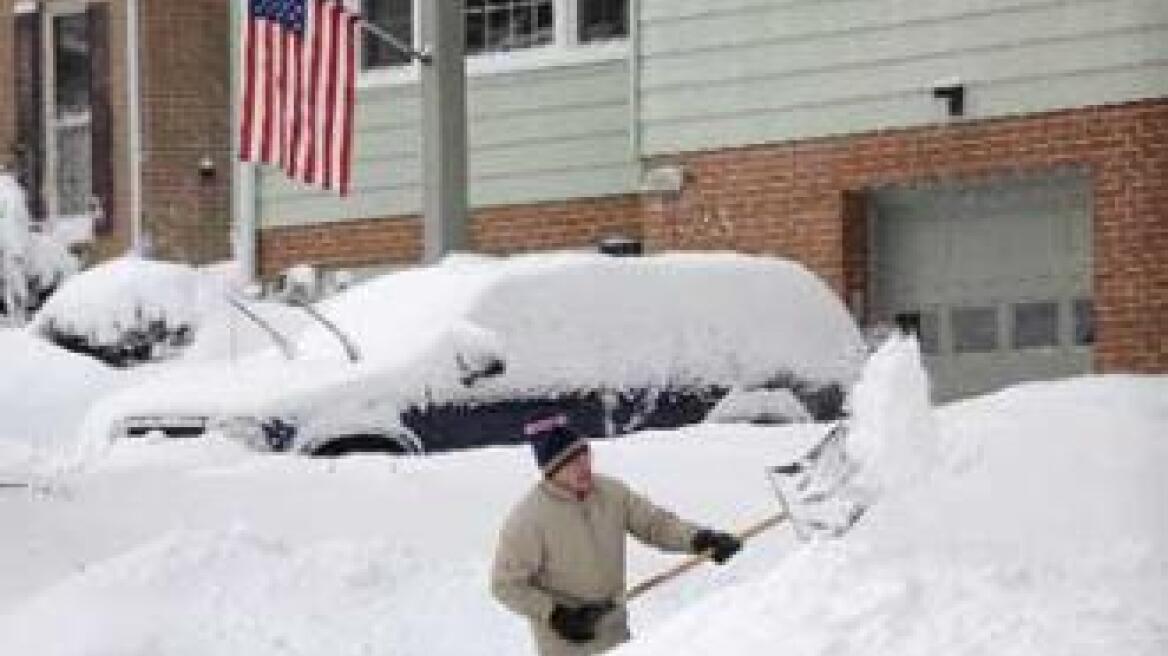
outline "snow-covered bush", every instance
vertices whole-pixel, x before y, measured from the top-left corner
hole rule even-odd
[[[103,264],[72,277],[49,299],[35,317],[29,329],[68,350],[90,355],[114,366],[125,366],[172,357],[191,342],[205,303],[208,277],[187,265],[141,259],[134,256],[127,256]]]
[[[0,173],[0,313],[21,321],[27,313],[35,311],[64,280],[78,270],[77,260],[64,246],[47,235],[32,231],[24,191],[10,174]]]

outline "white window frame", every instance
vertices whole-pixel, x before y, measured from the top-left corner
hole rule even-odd
[[[466,73],[468,77],[479,77],[557,67],[584,65],[627,58],[630,52],[628,37],[588,43],[578,42],[577,17],[577,0],[553,0],[554,43],[502,52],[490,52],[466,56]],[[419,80],[419,61],[406,64],[361,69],[357,82],[359,89],[415,83]],[[421,28],[418,19],[421,0],[413,0],[412,42],[420,45],[422,38]],[[635,0],[630,0],[630,14],[635,6]],[[635,18],[630,15],[630,22]]]
[[[72,223],[76,221],[89,222],[96,218],[92,185],[92,169],[90,173],[90,191],[89,210],[80,214],[62,215],[60,211],[61,202],[58,175],[58,129],[88,126],[91,140],[93,132],[92,104],[88,112],[60,119],[56,117],[56,48],[53,30],[54,19],[60,16],[86,14],[88,3],[84,0],[59,0],[43,4],[42,23],[42,94],[44,142],[45,146],[43,175],[46,205],[46,216],[40,218],[49,223]]]

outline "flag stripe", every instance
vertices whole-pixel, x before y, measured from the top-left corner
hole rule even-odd
[[[352,144],[352,128],[355,100],[355,83],[356,73],[355,48],[347,47],[342,50],[345,60],[344,99],[339,109],[342,115],[343,123],[340,136],[341,146],[339,173],[340,180],[339,189],[341,195],[347,195],[350,187]],[[355,20],[351,18],[345,18],[347,26],[343,33],[351,37],[356,31]]]
[[[240,127],[240,159],[277,165],[291,178],[347,194],[351,187],[356,68],[356,47],[360,18],[338,0],[246,0],[248,19],[243,31]]]
[[[249,20],[243,25],[243,36],[244,46],[243,50],[244,62],[243,70],[244,82],[241,97],[244,109],[240,115],[240,127],[241,131],[239,151],[241,159],[245,161],[255,160],[255,152],[253,140],[254,123],[255,119],[254,106],[256,102],[255,93],[255,75],[256,45],[255,40],[256,22]]]
[[[326,82],[325,99],[326,105],[325,130],[325,177],[322,185],[327,189],[334,189],[334,145],[336,136],[334,131],[336,115],[337,57],[339,34],[339,23],[336,19],[337,6],[333,4],[329,8],[328,12],[329,18],[324,24],[330,35],[327,54],[328,67],[334,74],[329,75]]]

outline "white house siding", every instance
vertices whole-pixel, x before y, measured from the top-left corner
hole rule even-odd
[[[928,124],[946,120],[944,103],[930,94],[933,82],[956,76],[967,85],[967,118],[984,118],[1168,96],[1168,0],[719,0],[640,0],[638,63],[640,83],[638,126],[643,153],[651,155]]]
[[[636,166],[631,152],[628,65],[625,58],[577,65],[558,65],[526,71],[483,75],[468,79],[468,137],[470,144],[470,202],[472,206],[512,204],[626,193],[635,187]],[[359,91],[356,119],[353,192],[347,199],[288,181],[277,170],[260,173],[258,209],[262,227],[272,227],[420,213],[421,209],[420,88],[417,83],[370,86]]]

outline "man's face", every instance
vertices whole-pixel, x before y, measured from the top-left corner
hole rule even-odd
[[[590,449],[585,447],[555,471],[551,478],[553,482],[565,489],[579,496],[586,496],[592,491],[593,483]]]

